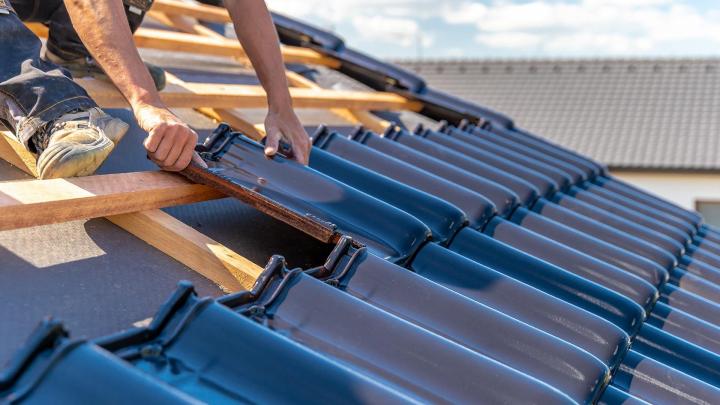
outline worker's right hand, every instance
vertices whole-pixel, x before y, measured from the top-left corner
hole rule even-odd
[[[202,166],[206,166],[201,158],[195,153],[194,149],[198,139],[197,133],[166,108],[161,108],[150,105],[145,105],[134,109],[135,116],[141,128],[148,132],[148,136],[144,141],[144,145],[148,153],[148,157],[162,169],[169,171],[180,171],[186,168],[193,160]]]

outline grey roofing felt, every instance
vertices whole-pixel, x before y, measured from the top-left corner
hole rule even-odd
[[[648,60],[543,60],[493,61],[473,60],[401,61],[401,65],[422,75],[430,85],[458,96],[493,108],[514,118],[519,126],[617,168],[700,170],[720,170],[720,59],[694,59]]]
[[[217,296],[223,294],[212,282],[103,218],[0,232],[0,365],[4,364],[21,346],[34,327],[46,316],[53,316],[63,321],[73,332],[73,336],[93,338],[114,333],[151,316],[182,280],[191,280],[200,295]],[[236,200],[224,199],[165,209],[170,214],[258,264],[264,265],[272,254],[283,254],[291,266],[313,267],[322,264],[331,247],[321,245],[300,232]],[[158,169],[146,158],[142,143],[144,135],[126,110],[110,110],[112,114],[134,123],[130,131],[97,173],[102,174]],[[214,125],[203,117],[190,111],[176,111],[203,135]],[[29,179],[22,171],[0,160],[0,181]]]
[[[104,219],[96,219],[88,221],[79,221],[0,232],[0,325],[0,364],[4,364],[21,345],[39,321],[48,316],[53,316],[72,326],[76,336],[98,337],[130,327],[133,323],[152,316],[158,307],[183,279],[192,281],[202,294],[216,296],[222,293],[213,283]],[[29,179],[25,174],[0,159],[0,181]],[[125,161],[123,150],[132,144],[135,134],[131,132],[110,160]]]

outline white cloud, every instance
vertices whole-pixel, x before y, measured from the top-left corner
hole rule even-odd
[[[417,46],[418,41],[425,47],[431,46],[434,41],[433,36],[423,30],[418,20],[430,18],[433,14],[435,0],[341,0],[331,1],[307,0],[303,1],[291,0],[267,0],[268,6],[274,10],[295,18],[300,18],[325,28],[335,28],[339,26],[349,26],[353,27],[358,36],[364,39],[407,48]],[[354,38],[346,38],[352,42]]]
[[[485,18],[488,12],[488,7],[481,3],[465,1],[459,4],[455,3],[446,4],[442,7],[441,16],[448,24],[463,24],[476,23]]]
[[[352,19],[352,23],[355,29],[363,38],[371,40],[397,44],[404,47],[411,47],[419,41],[426,47],[432,45],[432,38],[422,32],[418,23],[412,19],[378,16],[357,16]]]
[[[703,13],[676,0],[620,0],[542,1],[538,0],[522,3],[495,0],[491,5],[481,7],[483,18],[474,22],[478,32],[476,42],[492,48],[510,48],[534,53],[571,54],[629,54],[658,52],[665,43],[683,41],[698,41],[713,42],[720,46],[720,20]],[[472,6],[465,2],[459,9],[472,10]],[[452,23],[449,13],[444,13],[447,22]]]
[[[488,33],[478,34],[475,39],[478,43],[491,47],[498,48],[506,48],[517,49],[534,48],[538,46],[542,43],[543,38],[539,35],[520,32],[501,32],[499,33]]]
[[[333,0],[267,0],[268,6],[277,11],[341,33],[351,45],[358,39],[369,50],[389,56],[404,49],[406,54],[416,46],[419,38],[422,46],[435,49],[429,55],[445,56],[453,48],[453,54],[476,55],[479,48],[486,54],[497,54],[570,56],[587,55],[666,55],[690,49],[694,52],[720,50],[720,2],[715,12],[693,7],[693,0]],[[459,40],[444,44],[437,38],[453,38],[453,29],[469,41]]]

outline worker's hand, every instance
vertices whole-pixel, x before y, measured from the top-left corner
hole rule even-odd
[[[148,132],[148,136],[144,141],[144,145],[148,153],[148,157],[162,169],[169,171],[180,171],[186,168],[191,161],[195,161],[202,166],[207,167],[194,150],[198,139],[197,133],[167,109],[148,105],[134,109],[135,116],[141,128]]]
[[[267,134],[265,152],[266,156],[274,156],[279,150],[280,141],[283,140],[290,144],[292,148],[291,158],[305,165],[309,163],[309,157],[311,146],[310,139],[292,108],[292,107],[275,108],[271,107],[265,120],[265,129]]]

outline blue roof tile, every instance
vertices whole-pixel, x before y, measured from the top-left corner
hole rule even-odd
[[[435,91],[413,75],[346,48],[337,37],[286,18],[279,21],[282,39],[335,56],[346,63],[342,71],[371,87],[389,90],[426,102],[425,115],[451,121],[434,129],[420,128],[415,134],[395,127],[380,136],[361,129],[347,137],[323,128],[315,136],[310,168],[280,157],[265,159],[261,145],[223,127],[201,149],[211,169],[190,174],[336,246],[323,266],[289,269],[282,258],[274,256],[252,290],[216,299],[198,298],[189,284],[182,284],[147,327],[131,329],[93,342],[71,339],[57,322],[45,321],[0,378],[0,401],[101,403],[110,390],[117,402],[319,402],[382,403],[411,402],[636,403],[720,403],[720,231],[702,225],[702,218],[609,176],[605,166],[520,129],[504,116]]]

